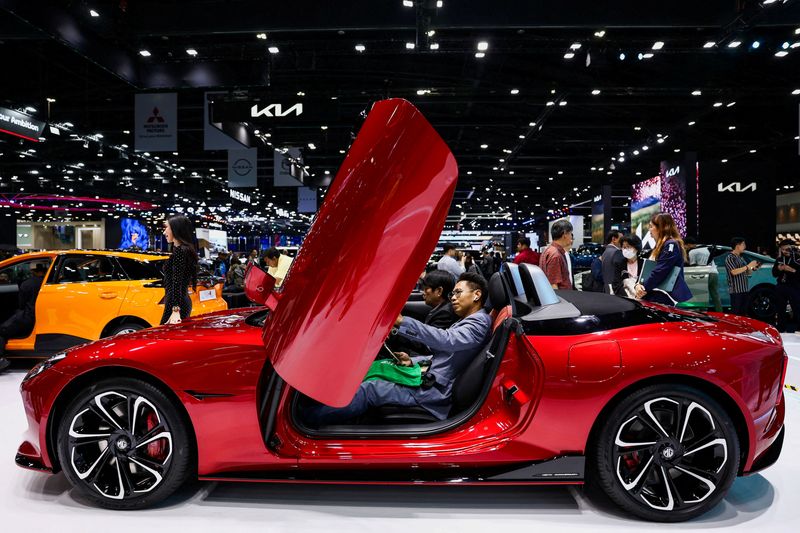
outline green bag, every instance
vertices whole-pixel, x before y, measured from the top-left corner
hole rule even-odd
[[[393,360],[387,359],[382,359],[373,362],[370,367],[363,381],[378,379],[410,387],[420,387],[422,383],[422,375],[420,366],[416,363],[409,367],[397,365]]]

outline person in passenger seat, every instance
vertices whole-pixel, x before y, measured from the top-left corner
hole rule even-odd
[[[37,264],[31,270],[31,277],[20,284],[18,295],[18,308],[11,317],[0,325],[0,372],[4,371],[11,363],[4,357],[7,340],[11,338],[22,338],[28,336],[35,326],[35,305],[47,268],[44,264]]]
[[[445,330],[428,325],[409,317],[399,316],[396,321],[394,334],[418,341],[428,346],[433,353],[427,373],[436,379],[431,387],[410,387],[378,379],[362,382],[352,401],[346,407],[336,408],[314,402],[307,410],[304,417],[307,423],[316,426],[346,422],[363,414],[370,408],[388,405],[406,407],[421,407],[440,420],[447,418],[450,409],[452,388],[455,379],[480,351],[489,339],[492,320],[483,307],[488,295],[488,284],[482,276],[472,273],[463,273],[459,278],[454,289],[449,295],[454,311],[461,319]],[[397,353],[399,360],[405,366],[411,366],[424,357],[411,358],[407,353]]]
[[[444,329],[449,327],[460,318],[455,313],[452,305],[448,299],[448,294],[454,290],[454,282],[452,276],[448,271],[434,270],[425,275],[422,279],[422,292],[425,303],[432,308],[423,320],[424,324]],[[393,335],[388,342],[389,347],[394,350],[413,352],[419,354],[430,354],[430,349],[422,343],[397,335]]]

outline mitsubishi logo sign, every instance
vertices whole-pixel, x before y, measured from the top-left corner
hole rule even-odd
[[[756,192],[757,188],[757,182],[752,182],[743,186],[741,182],[732,182],[726,185],[722,182],[718,182],[718,192],[733,192],[738,193],[750,191]]]
[[[251,108],[251,117],[255,118],[263,116],[268,117],[285,117],[292,113],[299,117],[303,112],[303,104],[298,102],[285,110],[283,110],[281,103],[274,103],[260,109],[259,108],[258,104],[254,104]]]

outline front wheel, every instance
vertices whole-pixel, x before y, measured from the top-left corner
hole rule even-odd
[[[593,462],[593,480],[617,505],[634,515],[647,520],[666,522],[684,521],[705,513],[722,499],[737,475],[740,457],[739,441],[731,419],[716,401],[701,391],[684,385],[656,385],[643,388],[623,400],[609,415],[591,451]]]
[[[766,287],[762,286],[754,289],[750,293],[748,299],[748,314],[753,318],[770,323],[775,323],[775,317],[778,311],[777,298],[774,287]]]
[[[67,408],[58,428],[57,446],[60,462],[69,481],[82,495],[102,507],[113,509],[138,509],[152,505],[166,498],[187,480],[193,470],[193,453],[186,421],[171,400],[160,390],[149,383],[133,378],[105,379],[79,392]]]

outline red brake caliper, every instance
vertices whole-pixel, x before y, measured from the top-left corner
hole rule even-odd
[[[167,452],[166,445],[166,439],[162,438],[154,441],[147,445],[147,454],[154,459],[163,461],[166,457]],[[158,418],[154,412],[149,412],[146,418],[146,427],[148,432],[158,425]]]

